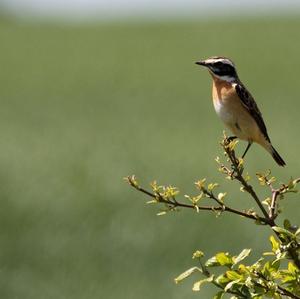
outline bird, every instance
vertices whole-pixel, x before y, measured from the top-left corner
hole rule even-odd
[[[279,166],[286,166],[285,162],[273,146],[269,137],[266,126],[261,113],[253,97],[243,84],[239,78],[235,65],[231,59],[221,56],[214,56],[203,60],[195,61],[196,64],[207,68],[213,79],[212,92],[212,97],[215,110],[217,114],[221,119],[225,125],[234,135],[228,138],[231,141],[237,138],[248,142],[248,143],[242,158],[244,158],[250,147],[254,143],[258,144],[268,151]]]

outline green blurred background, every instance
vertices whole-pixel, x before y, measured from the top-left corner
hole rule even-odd
[[[272,141],[287,163],[287,168],[279,168],[265,151],[254,145],[246,159],[248,169],[253,178],[256,171],[271,169],[280,182],[299,175],[299,71],[300,59],[299,18],[277,17],[249,18],[212,20],[197,22],[178,21],[158,22],[120,22],[90,25],[70,25],[17,21],[5,18],[0,21],[0,170],[1,183],[0,216],[0,297],[30,299],[93,298],[210,298],[216,289],[206,286],[200,294],[191,292],[192,280],[175,286],[173,278],[195,264],[190,255],[197,249],[205,251],[208,256],[222,250],[238,253],[244,248],[255,247],[252,259],[266,249],[270,230],[233,215],[227,215],[217,218],[211,213],[197,213],[184,210],[161,217],[156,216],[159,206],[145,206],[146,198],[129,187],[123,180],[125,175],[135,174],[144,185],[155,179],[164,184],[179,186],[182,195],[196,193],[193,182],[203,177],[210,181],[218,180],[221,184],[220,191],[227,191],[230,204],[239,208],[254,207],[254,203],[244,194],[240,193],[236,184],[227,182],[217,171],[214,158],[222,153],[218,144],[222,135],[223,126],[216,116],[210,99],[211,79],[206,71],[193,64],[195,60],[214,55],[227,55],[235,61],[241,78],[255,97],[263,113]],[[290,200],[284,202],[284,213],[295,222],[299,219],[297,196],[292,195]],[[258,192],[263,198],[266,194],[265,190],[258,186]],[[246,144],[241,142],[238,147],[239,154],[243,151]]]

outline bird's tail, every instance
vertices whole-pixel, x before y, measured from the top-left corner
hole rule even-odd
[[[285,162],[279,154],[271,144],[271,154],[273,158],[279,166],[285,166],[286,164]]]

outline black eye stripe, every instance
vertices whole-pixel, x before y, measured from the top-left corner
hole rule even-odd
[[[213,64],[213,72],[218,75],[221,76],[235,76],[236,74],[235,68],[232,66],[231,65],[220,62],[217,62]]]
[[[220,62],[216,62],[212,65],[215,67],[222,68],[234,68],[232,66],[226,63]]]
[[[221,62],[217,62],[213,64],[213,65],[217,67],[222,67],[220,66],[225,65]]]

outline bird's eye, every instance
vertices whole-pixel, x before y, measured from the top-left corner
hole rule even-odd
[[[223,65],[222,62],[216,62],[214,65],[214,66],[219,67],[221,67]]]

